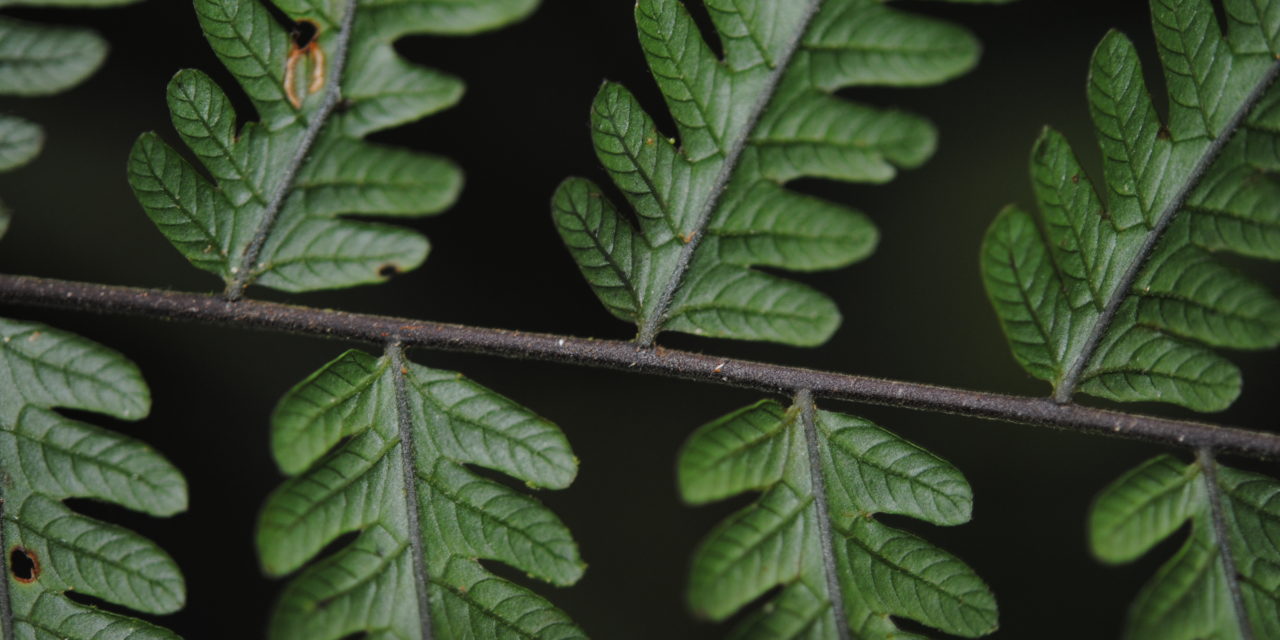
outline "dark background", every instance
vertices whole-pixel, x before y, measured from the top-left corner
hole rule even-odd
[[[848,91],[849,97],[919,112],[939,125],[941,145],[934,161],[884,187],[805,181],[799,188],[860,207],[884,232],[878,253],[850,269],[801,277],[837,299],[846,321],[829,345],[810,350],[665,335],[663,344],[707,352],[886,377],[1030,395],[1048,392],[1014,363],[981,287],[976,260],[983,232],[1000,207],[1011,202],[1032,206],[1025,161],[1038,129],[1047,123],[1067,133],[1095,177],[1099,167],[1083,93],[1091,47],[1113,26],[1137,40],[1155,95],[1163,95],[1144,3],[1137,0],[1029,0],[1005,7],[909,3],[912,9],[964,23],[986,43],[983,62],[975,72],[940,88]],[[424,267],[382,286],[293,296],[253,288],[251,296],[426,319],[598,337],[629,338],[632,330],[604,312],[578,273],[550,223],[548,202],[555,185],[568,175],[585,175],[607,184],[589,143],[587,116],[592,94],[605,77],[633,88],[668,133],[674,131],[644,64],[633,27],[630,0],[547,0],[531,19],[507,30],[470,38],[410,38],[397,45],[407,57],[463,76],[470,90],[459,107],[375,139],[450,156],[467,171],[468,185],[458,204],[443,216],[409,223],[432,238],[434,250]],[[150,442],[186,473],[190,483],[191,511],[164,521],[78,500],[77,508],[141,531],[172,553],[185,572],[190,592],[186,610],[158,621],[193,639],[259,637],[280,584],[260,575],[252,542],[256,510],[281,479],[267,453],[267,419],[278,396],[347,346],[308,338],[8,307],[4,315],[53,323],[121,350],[139,363],[154,392],[154,412],[138,425],[97,421]],[[674,488],[674,452],[692,428],[759,397],[739,390],[556,365],[417,351],[418,363],[460,370],[561,424],[583,462],[577,484],[565,491],[538,494],[573,530],[590,567],[581,583],[566,590],[531,584],[570,614],[593,638],[719,638],[727,629],[691,619],[682,598],[690,550],[712,526],[747,500],[694,509],[681,505]],[[151,225],[125,184],[125,159],[136,135],[151,129],[176,142],[164,103],[164,84],[181,67],[209,70],[233,95],[237,90],[204,42],[189,2],[155,0],[107,11],[10,11],[32,19],[94,26],[115,47],[104,69],[84,85],[59,97],[0,102],[0,108],[45,124],[48,147],[33,165],[0,177],[0,194],[16,216],[0,253],[0,272],[210,292],[222,283],[188,265]],[[962,418],[872,407],[832,406],[877,420],[950,460],[966,473],[977,495],[973,523],[947,529],[898,518],[892,520],[966,559],[989,583],[999,598],[1002,627],[993,638],[1118,637],[1128,602],[1178,543],[1167,543],[1131,567],[1104,567],[1091,558],[1084,540],[1084,516],[1094,494],[1123,471],[1163,450],[1156,446]],[[1264,353],[1232,355],[1245,368],[1245,390],[1237,405],[1214,420],[1273,430],[1276,357]],[[1234,260],[1276,287],[1276,269]],[[1183,416],[1175,407],[1130,406],[1136,410]],[[1239,461],[1241,466],[1275,473],[1275,468]]]

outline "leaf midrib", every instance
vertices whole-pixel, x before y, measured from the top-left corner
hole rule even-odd
[[[1280,73],[1280,60],[1276,60],[1266,71],[1221,131],[1203,151],[1185,180],[1160,214],[1133,260],[1119,281],[1077,355],[1068,365],[1052,397],[1058,403],[1067,403],[1081,381],[1083,372],[1092,360],[1114,320],[1122,303],[1132,294],[1134,285],[1166,230],[1178,213],[1183,208],[1222,150],[1244,124],[1245,120],[1265,95],[1266,91]]]
[[[816,408],[811,391],[805,389],[796,394],[795,402],[802,407],[799,422],[803,432],[810,485],[813,496],[811,504],[815,510],[824,576],[838,640],[853,640],[845,607],[843,587],[839,575],[839,566],[834,550],[834,528],[829,509],[829,497],[820,449],[818,428],[816,424]]]
[[[1209,509],[1211,538],[1217,549],[1222,568],[1223,578],[1226,585],[1242,640],[1253,640],[1254,636],[1251,621],[1248,616],[1247,609],[1242,597],[1239,581],[1239,573],[1230,544],[1228,528],[1225,519],[1222,502],[1223,488],[1219,485],[1217,463],[1212,452],[1207,449],[1199,449],[1197,453],[1197,461],[1201,468],[1201,480],[1204,484]]]
[[[408,394],[408,367],[401,343],[395,342],[388,345],[386,352],[390,363],[394,386],[394,401],[398,425],[401,471],[408,537],[411,549],[417,605],[421,631],[421,640],[434,640],[434,626],[427,587],[431,579],[427,572],[426,554],[416,481],[416,458],[411,406]]]
[[[751,134],[757,126],[764,112],[772,102],[778,86],[792,59],[803,44],[803,37],[825,0],[807,0],[805,14],[791,38],[783,48],[754,102],[750,105],[747,117],[742,127],[731,139],[720,170],[714,181],[708,185],[708,196],[698,211],[687,242],[682,247],[672,274],[661,290],[656,303],[648,314],[640,318],[638,333],[635,340],[640,347],[651,347],[667,320],[676,292],[682,285],[712,215],[716,211],[729,183],[734,176],[740,159],[751,139]]]
[[[321,105],[310,119],[298,145],[282,171],[282,176],[268,204],[263,211],[258,226],[241,256],[240,265],[231,267],[233,277],[224,291],[224,297],[231,302],[239,300],[252,279],[262,274],[258,264],[262,249],[274,228],[301,170],[318,139],[322,130],[337,107],[341,97],[344,73],[358,0],[346,0],[342,19],[329,58],[334,62],[325,88]]]

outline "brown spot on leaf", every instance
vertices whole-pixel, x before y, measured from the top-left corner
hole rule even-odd
[[[1080,179],[1080,175],[1078,173],[1071,176],[1071,182],[1074,184],[1078,184]]]
[[[313,21],[304,19],[297,22],[291,36],[290,48],[287,58],[283,83],[287,99],[295,109],[301,107],[303,97],[297,94],[297,66],[305,57],[310,63],[310,77],[306,87],[306,94],[314,94],[322,89],[326,81],[325,68],[325,56],[316,37],[320,30],[319,25]]]
[[[389,278],[400,273],[400,270],[398,266],[392,263],[387,263],[379,267],[377,274],[382,278]]]
[[[32,550],[19,546],[14,546],[9,555],[9,570],[14,579],[21,583],[28,584],[35,582],[40,577],[41,571],[38,555]]]
[[[1170,140],[1171,136],[1170,132],[1167,127],[1162,126],[1158,132],[1157,137],[1162,140]]]

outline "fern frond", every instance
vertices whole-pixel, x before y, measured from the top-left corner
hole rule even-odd
[[[121,355],[86,339],[39,324],[0,319],[0,551],[4,578],[0,583],[0,637],[93,640],[110,637],[125,640],[174,640],[176,635],[151,624],[74,602],[64,595],[70,590],[155,615],[174,612],[184,606],[184,582],[173,560],[152,542],[128,530],[77,514],[62,503],[65,498],[86,498],[108,502],[156,516],[169,516],[187,507],[186,481],[168,461],[144,444],[109,431],[61,416],[56,409],[91,411],[126,420],[140,420],[149,411],[150,395],[137,368]]]
[[[521,638],[562,639],[584,637],[567,616],[530,591],[488,573],[478,560],[497,560],[555,585],[576,583],[585,569],[570,534],[558,518],[534,499],[470,472],[465,465],[477,465],[520,479],[531,487],[565,488],[575,477],[578,464],[560,430],[526,409],[456,374],[407,363],[397,345],[380,358],[350,350],[285,395],[273,418],[273,452],[283,471],[295,476],[270,496],[261,517],[257,541],[265,570],[274,576],[294,571],[344,533],[359,532],[353,543],[306,568],[287,588],[276,609],[268,634],[274,639],[332,640],[363,632],[382,638]]]
[[[1170,455],[1158,456],[1126,474],[1101,493],[1091,511],[1089,529],[1092,548],[1101,561],[1124,564],[1138,558],[1190,521],[1191,531],[1186,543],[1143,589],[1131,608],[1125,637],[1134,640],[1194,640],[1199,638],[1242,639],[1280,638],[1280,585],[1276,573],[1280,560],[1280,483],[1271,478],[1218,465],[1211,456],[1202,453],[1196,462],[1186,465]]]
[[[24,119],[6,114],[0,114],[0,171],[7,171],[28,163],[38,155],[43,145],[43,132],[39,126]]]
[[[58,414],[57,409],[92,411],[125,420],[141,420],[150,410],[150,394],[137,368],[122,355],[83,338],[36,323],[0,319],[0,639],[55,638],[62,640],[178,640],[174,633],[143,621],[74,602],[64,594],[71,590],[144,613],[163,614],[180,610],[185,602],[185,584],[176,563],[160,548],[132,531],[75,513],[62,502],[69,498],[92,498],[156,516],[169,516],[187,509],[186,480],[167,460],[141,442]],[[0,17],[0,95],[36,96],[59,92],[79,83],[99,67],[106,55],[106,43],[97,34],[81,28],[46,26]],[[44,139],[40,127],[16,116],[0,115],[0,172],[26,164],[39,153]],[[108,6],[133,0],[20,0],[2,6]],[[9,214],[0,206],[0,237],[8,230]]]
[[[418,233],[398,226],[354,220],[349,216],[413,217],[436,213],[453,204],[463,181],[458,167],[444,158],[364,142],[365,135],[420,118],[455,104],[462,94],[462,82],[444,73],[407,64],[393,49],[393,42],[404,35],[469,33],[503,25],[528,15],[538,0],[424,0],[412,2],[275,0],[275,5],[295,21],[310,23],[317,30],[310,42],[301,43],[256,0],[195,0],[196,9],[207,40],[252,101],[260,120],[235,131],[236,116],[226,95],[207,75],[195,70],[182,71],[169,83],[168,100],[176,130],[213,180],[200,172],[152,132],[137,141],[130,158],[130,181],[140,202],[162,232],[195,266],[222,276],[233,299],[251,282],[288,291],[343,287],[385,280],[391,274],[417,267],[425,258],[429,243]]]
[[[826,341],[841,319],[833,300],[808,287],[752,267],[807,271],[839,268],[866,257],[875,247],[878,232],[862,212],[786,189],[785,183],[804,176],[880,184],[928,159],[936,145],[933,126],[918,116],[860,105],[834,96],[839,88],[870,85],[909,86],[937,83],[966,71],[976,63],[979,45],[969,33],[956,26],[890,9],[878,0],[763,0],[747,6],[727,0],[705,0],[726,55],[719,60],[702,37],[684,5],[677,0],[639,0],[635,10],[641,45],[678,128],[679,144],[661,133],[633,95],[622,86],[606,82],[596,97],[591,114],[597,156],[635,211],[635,225],[618,211],[597,186],[583,178],[569,178],[558,188],[552,203],[554,223],[589,284],[612,315],[638,325],[638,342],[649,345],[662,330],[810,346]]]
[[[972,491],[958,470],[935,456],[860,418],[818,410],[808,392],[801,392],[789,409],[773,401],[761,401],[699,428],[686,443],[678,464],[680,489],[686,501],[697,504],[725,498],[747,491],[763,492],[758,500],[717,527],[702,544],[694,556],[688,602],[699,615],[722,621],[775,586],[783,591],[760,611],[749,616],[730,637],[759,639],[882,638],[919,638],[899,630],[889,616],[905,617],[958,636],[975,637],[993,632],[998,624],[995,598],[980,578],[963,562],[915,536],[880,524],[873,516],[878,513],[906,515],[940,525],[956,525],[970,520]]]
[[[1013,206],[1001,213],[988,232],[982,252],[983,279],[1016,358],[1030,374],[1052,383],[1058,400],[1067,400],[1076,391],[1120,401],[1159,400],[1203,411],[1223,410],[1239,395],[1241,381],[1238,369],[1210,348],[1263,349],[1280,344],[1280,303],[1268,290],[1215,260],[1213,252],[1228,251],[1255,258],[1280,259],[1280,215],[1274,205],[1280,194],[1275,172],[1280,168],[1280,90],[1268,89],[1280,71],[1280,1],[1225,1],[1228,26],[1224,36],[1208,0],[1152,0],[1151,12],[1169,91],[1169,122],[1161,123],[1143,82],[1140,61],[1128,38],[1112,31],[1095,50],[1089,78],[1089,103],[1104,156],[1105,192],[1096,189],[1060,133],[1046,129],[1032,152],[1031,173],[1043,223]]]

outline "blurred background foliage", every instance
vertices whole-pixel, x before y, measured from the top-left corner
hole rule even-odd
[[[1048,123],[1066,134],[1096,176],[1100,166],[1083,92],[1090,52],[1109,27],[1127,32],[1140,47],[1153,95],[1164,95],[1144,1],[1136,0],[1027,0],[1010,6],[903,4],[969,26],[986,46],[978,70],[943,87],[846,92],[850,98],[908,109],[934,120],[942,135],[935,159],[884,187],[808,181],[799,188],[867,211],[882,231],[881,248],[867,261],[844,270],[803,278],[837,299],[846,320],[829,344],[810,350],[665,335],[667,346],[818,368],[1020,394],[1047,395],[1047,386],[1024,375],[1011,357],[981,286],[976,262],[982,234],[1001,206],[1012,201],[1032,207],[1026,158],[1040,127]],[[631,330],[599,306],[551,226],[548,202],[556,183],[572,173],[606,182],[590,145],[587,110],[602,79],[620,80],[635,91],[667,132],[673,132],[636,42],[631,0],[547,0],[531,20],[507,30],[470,38],[411,38],[396,45],[411,60],[461,75],[470,89],[458,108],[374,137],[381,142],[441,153],[459,162],[468,175],[461,201],[444,216],[408,223],[428,234],[435,248],[423,268],[380,286],[292,297],[252,288],[250,297],[459,323],[626,339]],[[535,585],[597,639],[718,638],[728,630],[690,618],[683,593],[691,550],[713,525],[748,499],[695,509],[681,505],[674,485],[676,447],[700,424],[759,397],[739,390],[549,364],[417,351],[414,361],[459,370],[561,424],[582,460],[581,475],[570,490],[538,494],[572,529],[590,566],[583,582],[568,590]],[[190,595],[187,610],[159,621],[192,639],[257,637],[281,584],[262,577],[251,544],[257,510],[280,476],[268,457],[266,424],[281,394],[344,348],[321,340],[143,320],[5,307],[6,316],[47,321],[117,348],[139,363],[154,392],[154,413],[139,425],[111,425],[153,444],[187,474],[191,487],[191,512],[160,521],[97,504],[77,505],[154,538],[173,554],[186,573]],[[0,251],[0,272],[208,292],[222,289],[214,276],[193,269],[152,227],[125,182],[125,163],[132,141],[149,129],[176,143],[164,101],[165,82],[180,68],[202,68],[229,89],[234,84],[203,41],[189,1],[155,0],[108,11],[5,11],[20,18],[93,26],[114,46],[105,68],[83,86],[58,97],[0,101],[0,108],[47,126],[47,148],[33,165],[0,177],[0,197],[15,215]],[[893,518],[969,562],[993,587],[1002,613],[998,638],[1118,637],[1128,604],[1141,585],[1181,542],[1181,534],[1134,565],[1109,569],[1092,560],[1085,544],[1085,511],[1097,490],[1162,447],[942,415],[827,403],[826,407],[864,415],[940,454],[966,473],[977,495],[973,523],[946,529]],[[1263,353],[1231,356],[1245,370],[1245,393],[1232,409],[1209,420],[1274,430],[1277,358]],[[1276,288],[1280,275],[1273,266],[1236,262]],[[1187,416],[1171,406],[1128,406],[1132,410]],[[1227,461],[1275,475],[1275,465]],[[242,96],[235,96],[242,120],[252,116]]]

